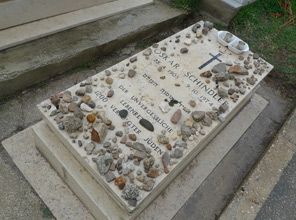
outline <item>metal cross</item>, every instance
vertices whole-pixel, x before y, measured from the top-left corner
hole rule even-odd
[[[220,53],[215,56],[213,54],[209,53],[210,56],[211,54],[212,58],[203,64],[199,67],[199,70],[203,69],[203,68],[215,60],[219,60],[217,61],[222,62],[218,57],[222,55],[221,53]]]

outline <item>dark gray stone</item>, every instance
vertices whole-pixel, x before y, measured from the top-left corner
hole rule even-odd
[[[108,155],[107,154],[99,156],[97,162],[96,162],[98,169],[100,173],[100,174],[104,174],[107,173],[113,161],[113,159],[111,155]]]
[[[125,109],[119,111],[119,116],[123,119],[125,119],[127,116],[128,115],[128,111]]]
[[[205,116],[202,122],[203,125],[208,127],[212,125],[212,119],[210,117],[206,116]]]
[[[90,100],[87,105],[93,109],[94,109],[96,105],[95,102],[94,102],[91,100]]]
[[[187,48],[183,48],[179,51],[183,54],[188,53],[188,49]]]
[[[213,67],[211,71],[214,73],[219,73],[228,71],[227,70],[227,68],[225,63],[221,63],[217,64]]]
[[[131,147],[139,151],[140,151],[144,152],[145,150],[146,149],[144,144],[137,142],[135,142]]]
[[[187,149],[187,143],[183,141],[176,141],[174,145],[174,149],[175,147],[179,147],[182,148]]]
[[[112,171],[108,171],[104,176],[105,176],[107,182],[110,182],[116,179],[116,177]]]
[[[154,126],[147,120],[143,118],[138,122],[143,126],[143,127],[152,132],[154,131]]]
[[[123,136],[123,132],[121,131],[116,131],[115,135],[119,137],[122,137]]]
[[[122,192],[122,197],[127,200],[129,200],[136,199],[139,194],[139,190],[137,186],[134,184],[127,184],[124,188]]]
[[[85,92],[88,93],[92,93],[92,87],[88,85],[88,86],[85,87]]]
[[[85,94],[85,89],[81,88],[81,89],[76,90],[75,94],[78,96],[84,96]]]
[[[175,150],[174,148],[174,153],[173,154],[174,158],[177,158],[178,159],[182,157],[183,155],[183,151],[178,148],[176,148]]]
[[[64,127],[63,122],[61,122],[58,124],[58,128],[61,130],[64,130]]]
[[[191,135],[191,128],[184,125],[181,126],[181,131],[182,135],[189,136]]]
[[[129,201],[128,199],[128,204],[134,207],[136,207],[137,203],[137,200],[135,199],[130,199]]]
[[[202,27],[201,26],[198,22],[197,24],[193,25],[192,30],[195,34],[196,33],[198,28]]]

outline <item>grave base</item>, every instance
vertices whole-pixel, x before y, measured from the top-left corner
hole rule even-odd
[[[62,180],[64,180],[85,206],[93,215],[97,219],[133,219],[139,214],[138,219],[171,219],[205,180],[244,133],[266,106],[269,103],[261,97],[255,94],[251,100],[237,115],[212,141],[184,170],[147,208],[140,214],[141,208],[130,215],[118,206],[90,175],[74,158],[47,126],[45,122],[40,122],[28,129],[4,141],[3,145],[21,171],[57,219],[78,219],[84,215],[83,219],[93,219],[92,217],[65,185]],[[35,147],[34,136],[36,141],[36,145],[56,170],[59,175],[52,169],[46,160],[40,155]]]

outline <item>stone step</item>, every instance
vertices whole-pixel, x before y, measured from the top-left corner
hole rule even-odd
[[[201,0],[202,9],[210,14],[216,18],[220,20],[227,26],[232,19],[237,13],[242,6],[243,8],[243,4],[238,1],[234,0],[203,0],[202,2]]]
[[[103,219],[103,215],[108,215],[105,211],[113,216],[117,215],[119,208],[114,211],[114,207],[108,207],[110,201],[100,202],[104,195],[97,196],[98,189],[95,180],[89,177],[82,166],[78,163],[69,152],[65,151],[65,147],[46,125],[44,121],[33,126],[2,142],[2,144],[25,177],[52,212],[57,219],[78,219],[82,216],[86,219],[92,219],[91,215],[87,213],[79,201],[76,196],[80,196],[80,200],[91,212],[95,211],[94,216],[97,217],[104,213],[99,219]],[[206,181],[209,175],[222,164],[225,157],[232,149],[235,144],[256,119],[268,104],[268,102],[256,93],[251,100],[237,115],[190,164],[156,199],[136,218],[140,220],[149,219],[158,219],[167,220],[172,219],[199,187],[210,183]],[[60,178],[46,160],[38,151],[34,142],[34,134],[39,149],[52,164],[60,176]],[[69,193],[68,187],[61,181],[63,180],[68,184],[76,195]],[[200,199],[209,204],[206,194]],[[234,172],[227,175],[236,175]],[[99,206],[93,206],[96,202]],[[108,208],[102,211],[102,207]]]
[[[232,199],[219,218],[219,220],[238,219],[250,220],[257,219],[282,219],[285,215],[287,219],[294,219],[295,213],[293,206],[295,199],[294,181],[290,181],[295,177],[295,164],[296,142],[295,131],[296,133],[296,107],[271,143],[258,163],[253,169],[237,191]]]
[[[169,27],[175,23],[180,16],[184,16],[185,12],[181,10],[172,8],[158,0],[153,5],[149,5],[110,17],[61,32],[11,48],[0,51],[0,94],[3,95],[12,93],[30,86],[55,75],[60,74],[75,67],[109,53],[117,48],[156,33],[160,30]]]
[[[55,16],[20,25],[5,29],[0,31],[0,50],[6,49],[15,46],[37,39],[43,37],[79,26],[85,24],[118,14],[144,6],[153,3],[153,0],[117,0],[111,2],[100,5],[89,7],[60,15]],[[5,9],[0,8],[0,14],[2,9],[3,11]],[[10,11],[14,9],[11,7]]]

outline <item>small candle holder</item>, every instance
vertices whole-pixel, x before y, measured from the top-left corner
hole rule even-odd
[[[227,33],[224,38],[225,42],[230,43],[232,41],[233,35],[231,33]]]
[[[239,41],[236,47],[238,50],[244,50],[245,49],[245,45],[246,45],[243,41]]]

